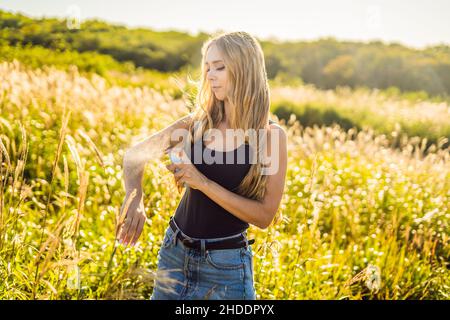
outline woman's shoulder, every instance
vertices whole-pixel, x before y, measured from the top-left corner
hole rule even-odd
[[[279,129],[283,130],[283,129],[278,122],[273,120],[269,119],[269,130],[274,129]]]
[[[281,135],[280,138],[282,139],[286,139],[286,133],[282,126],[280,126],[277,122],[273,120],[269,120],[269,136],[272,130],[277,130],[279,135]]]

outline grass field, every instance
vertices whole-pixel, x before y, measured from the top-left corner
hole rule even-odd
[[[282,100],[301,107],[307,105],[339,106],[336,112],[349,120],[350,127],[306,125],[299,112],[300,123],[293,115],[287,121],[279,120],[288,133],[288,167],[285,193],[275,221],[267,230],[250,227],[249,237],[254,239],[254,276],[258,299],[450,299],[450,148],[443,148],[449,135],[449,106],[443,102],[404,102],[371,93],[336,91],[324,92],[307,87],[291,88],[275,87],[273,91],[274,105]],[[0,63],[0,156],[1,160],[0,201],[0,299],[148,299],[151,294],[158,252],[167,224],[181,197],[176,191],[172,176],[158,158],[147,164],[143,184],[148,222],[137,246],[132,248],[117,247],[114,241],[119,209],[124,197],[121,165],[124,150],[144,137],[163,128],[188,111],[184,100],[175,98],[166,92],[144,86],[114,85],[97,74],[81,75],[75,67],[64,70],[52,68],[32,69],[16,61]],[[422,135],[437,142],[429,147],[420,137],[410,138],[404,132]],[[370,128],[372,123],[382,129],[378,132]]]

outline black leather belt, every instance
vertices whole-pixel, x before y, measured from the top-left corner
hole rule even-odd
[[[242,235],[234,238],[221,240],[212,242],[205,241],[205,250],[231,249],[244,247],[246,246],[245,237]],[[193,240],[185,237],[178,231],[177,238],[187,247],[196,249],[201,250],[201,240]],[[173,232],[176,232],[177,227],[171,217],[169,224]],[[248,240],[248,245],[254,244],[255,239]]]

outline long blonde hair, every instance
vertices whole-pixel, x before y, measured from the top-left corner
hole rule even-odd
[[[263,51],[257,39],[245,32],[237,32],[223,33],[210,37],[203,45],[201,51],[202,55],[201,72],[192,120],[190,125],[186,148],[192,143],[202,138],[203,132],[216,127],[225,118],[224,102],[216,98],[207,79],[207,73],[205,65],[206,54],[211,45],[216,45],[222,55],[230,83],[231,88],[227,97],[232,110],[231,119],[227,119],[232,129],[241,129],[245,130],[254,129],[257,133],[261,129],[268,129],[269,119],[270,95]],[[267,175],[262,174],[263,163],[258,159],[265,159],[264,149],[266,144],[266,137],[257,135],[257,150],[252,150],[257,156],[258,161],[253,161],[248,173],[234,192],[251,199],[262,200],[265,194]],[[199,124],[198,128],[194,128],[195,123]],[[248,143],[248,135],[244,139]]]

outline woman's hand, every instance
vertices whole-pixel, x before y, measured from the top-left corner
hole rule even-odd
[[[129,198],[134,196],[132,192],[131,194],[127,194],[120,210],[118,229],[118,235],[117,239],[121,244],[134,246],[136,243],[143,230],[144,223],[145,223],[147,218],[145,213],[145,209],[143,204],[143,200],[142,193],[135,197],[131,199]],[[124,221],[122,216],[125,214]],[[129,204],[127,209],[127,201]],[[128,210],[125,213],[124,210]]]
[[[174,174],[175,182],[180,189],[184,183],[188,184],[190,188],[202,190],[207,186],[209,179],[202,174],[191,162],[183,150],[181,150],[182,156],[182,163],[171,163],[165,167]]]

